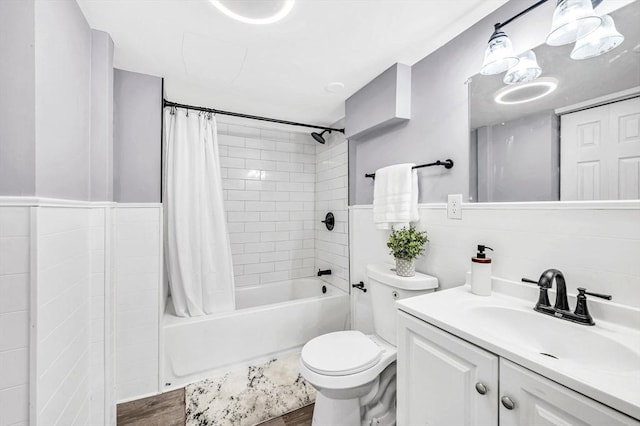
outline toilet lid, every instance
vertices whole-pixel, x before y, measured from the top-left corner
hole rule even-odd
[[[358,373],[367,369],[374,365],[380,360],[383,349],[360,331],[340,331],[319,336],[306,343],[301,352],[301,359],[305,366],[316,373],[332,376],[340,376]]]

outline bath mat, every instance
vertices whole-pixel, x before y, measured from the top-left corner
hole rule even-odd
[[[293,354],[273,359],[265,363],[241,368],[210,379],[189,385],[185,389],[186,417],[186,426],[248,426],[257,424],[282,415],[315,402],[315,389],[303,379],[298,370],[299,354]]]

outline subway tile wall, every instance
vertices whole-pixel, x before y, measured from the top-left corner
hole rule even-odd
[[[0,206],[0,425],[27,425],[29,420],[29,321],[30,299],[30,207],[8,207]]]
[[[226,123],[218,121],[218,135],[228,229],[230,237],[236,286],[249,286],[315,275],[315,222],[316,143],[308,133],[291,132]]]
[[[315,232],[315,247],[316,269],[331,269],[333,273],[329,276],[323,276],[323,279],[349,293],[349,257],[348,234],[348,150],[347,141],[341,133],[333,132],[329,135],[325,134],[326,145],[316,145],[316,153]],[[335,219],[335,228],[330,232],[322,222],[328,212],[333,212]]]

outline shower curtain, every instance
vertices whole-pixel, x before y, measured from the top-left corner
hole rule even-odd
[[[165,257],[173,303],[177,316],[196,316],[226,311],[235,309],[234,280],[230,245],[225,216],[215,117],[208,114],[189,111],[179,108],[165,108],[163,135],[164,151],[163,174],[164,178],[163,195],[165,226]]]

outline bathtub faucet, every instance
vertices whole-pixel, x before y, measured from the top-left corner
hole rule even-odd
[[[331,275],[331,270],[329,269],[325,270],[321,270],[319,269],[317,273],[317,276],[330,275]]]

